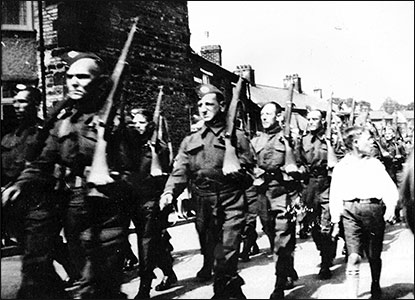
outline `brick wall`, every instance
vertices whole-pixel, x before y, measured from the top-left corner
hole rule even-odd
[[[180,141],[189,130],[188,111],[185,107],[196,99],[190,57],[190,31],[188,25],[187,1],[168,2],[164,1],[46,1],[44,9],[44,35],[46,51],[47,81],[47,95],[49,102],[62,98],[63,88],[64,70],[60,66],[59,55],[70,49],[95,52],[107,62],[111,71],[115,65],[126,40],[134,17],[139,16],[138,28],[128,55],[129,71],[123,86],[127,108],[141,106],[154,109],[159,86],[164,85],[165,96],[161,108],[169,124],[174,148],[176,150]]]

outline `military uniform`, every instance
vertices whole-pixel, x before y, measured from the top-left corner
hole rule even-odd
[[[128,185],[122,180],[117,180],[113,183],[99,187],[99,191],[104,193],[103,197],[88,197],[88,189],[86,185],[86,179],[93,159],[97,138],[96,108],[89,110],[82,110],[77,107],[64,111],[51,131],[41,155],[24,170],[17,183],[25,188],[39,184],[49,190],[53,188],[58,180],[66,189],[67,200],[61,204],[61,209],[58,213],[63,215],[64,229],[71,256],[82,276],[79,293],[79,297],[117,298],[124,297],[120,291],[125,244],[127,240],[128,219],[125,206],[130,190]],[[119,168],[122,164],[113,164],[114,155],[122,155],[110,140],[107,147],[114,154],[107,157],[110,168],[122,176],[123,170]],[[51,217],[43,220],[43,224],[50,223],[50,226],[57,226],[56,220]],[[54,173],[55,164],[59,165],[60,174]],[[48,203],[57,199],[48,199],[42,203]],[[45,208],[48,213],[52,210]]]
[[[274,254],[276,281],[275,290],[279,295],[273,293],[272,297],[284,297],[283,291],[287,281],[287,277],[292,275],[293,267],[293,253],[295,249],[296,240],[295,235],[295,213],[293,208],[294,200],[298,197],[301,186],[298,181],[286,176],[283,168],[285,161],[285,145],[282,139],[283,135],[281,128],[278,126],[266,132],[262,132],[251,140],[256,153],[258,167],[266,172],[261,175],[264,181],[264,183],[258,187],[259,201],[259,215],[265,232],[270,240],[272,249]]]
[[[23,279],[19,292],[19,296],[27,298],[39,297],[46,298],[67,297],[62,288],[62,282],[51,264],[54,259],[61,264],[69,276],[69,280],[76,280],[80,276],[69,257],[68,247],[59,235],[61,227],[60,202],[52,198],[61,196],[55,189],[39,185],[32,187],[29,192],[23,193],[18,200],[11,205],[3,208],[2,213],[2,220],[4,227],[12,228],[24,250],[22,269]],[[2,184],[13,183],[25,168],[26,160],[34,154],[33,149],[37,149],[39,128],[40,120],[35,117],[31,120],[27,115],[18,128],[2,138]],[[50,181],[50,186],[54,187],[54,181]]]
[[[328,173],[327,160],[327,143],[326,143],[323,130],[322,129],[315,134],[308,132],[302,139],[299,152],[303,163],[306,169],[307,179],[307,183],[303,192],[302,201],[306,206],[312,210],[311,214],[312,236],[317,248],[320,252],[321,258],[321,270],[319,275],[322,279],[326,279],[331,276],[330,269],[331,265],[336,253],[336,243],[331,237],[331,224],[329,208],[329,195],[331,178]]]
[[[141,135],[135,129],[127,128],[125,134],[124,145],[128,154],[128,164],[125,168],[131,173],[127,176],[127,180],[133,189],[133,195],[130,200],[129,207],[130,216],[135,226],[138,242],[138,248],[140,272],[139,273],[141,278],[139,292],[136,298],[148,298],[151,287],[151,283],[154,277],[153,270],[158,267],[162,270],[164,275],[172,278],[176,278],[172,268],[173,259],[171,255],[171,250],[172,246],[169,242],[170,237],[166,229],[168,225],[167,219],[168,213],[160,212],[159,201],[170,170],[169,157],[169,150],[167,144],[161,140],[157,141],[156,151],[162,166],[163,175],[159,176],[150,176],[151,169],[152,155],[150,144],[150,135],[153,132],[147,132]]]
[[[236,175],[225,176],[222,171],[224,161],[225,147],[224,135],[225,123],[223,119],[217,118],[215,122],[204,124],[201,129],[185,137],[181,144],[173,166],[173,170],[169,177],[163,194],[170,193],[177,197],[184,189],[190,180],[192,196],[197,204],[196,229],[205,240],[200,240],[202,248],[209,252],[214,250],[214,297],[244,297],[240,288],[244,280],[238,275],[238,257],[241,238],[245,218],[244,207],[246,199],[245,189],[251,186],[252,180],[249,174],[254,164],[252,152],[248,140],[242,131],[236,129],[236,148],[241,165],[245,170]],[[208,93],[217,88],[210,85],[202,85],[201,92]]]

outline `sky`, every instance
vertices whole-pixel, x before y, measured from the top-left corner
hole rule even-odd
[[[222,50],[222,67],[233,72],[238,65],[250,65],[254,70],[256,83],[270,86],[283,87],[283,80],[286,75],[298,74],[301,79],[302,89],[307,94],[313,94],[314,89],[322,89],[324,100],[331,96],[342,98],[353,98],[357,101],[366,101],[371,103],[373,109],[379,109],[384,100],[389,97],[401,104],[407,104],[414,101],[414,1],[408,1],[188,1],[189,25],[191,36],[190,45],[195,52],[200,54],[200,48],[204,45],[220,45]]]

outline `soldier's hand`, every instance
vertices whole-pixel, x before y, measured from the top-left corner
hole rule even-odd
[[[160,197],[159,204],[160,210],[162,210],[168,205],[172,203],[173,199],[173,195],[169,193],[165,194],[164,194]]]
[[[2,206],[4,207],[8,202],[12,202],[15,201],[20,194],[21,192],[21,187],[17,185],[12,185],[4,190],[3,192],[2,190]]]

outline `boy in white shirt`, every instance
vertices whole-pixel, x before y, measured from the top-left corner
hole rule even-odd
[[[334,225],[333,236],[338,236],[338,224],[341,215],[343,220],[348,257],[346,276],[347,291],[351,293],[349,298],[357,298],[359,281],[359,269],[364,250],[369,261],[372,280],[371,291],[372,299],[380,299],[381,291],[379,282],[382,262],[381,256],[385,227],[385,221],[391,221],[394,215],[394,208],[399,197],[397,188],[380,161],[370,155],[372,150],[373,138],[367,128],[354,126],[345,130],[344,135],[344,140],[349,152],[333,169],[329,202],[332,221]]]

